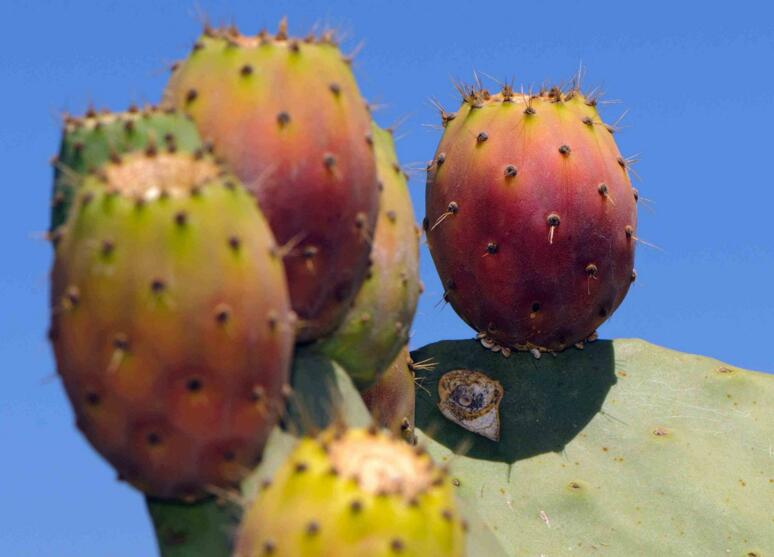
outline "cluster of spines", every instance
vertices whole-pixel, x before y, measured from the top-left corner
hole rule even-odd
[[[511,85],[504,83],[498,93],[491,93],[480,85],[474,85],[459,83],[454,85],[460,95],[463,105],[469,106],[470,110],[482,108],[487,104],[498,103],[510,103],[519,102],[525,106],[523,110],[525,116],[536,116],[538,113],[532,102],[536,99],[547,100],[552,103],[560,103],[567,102],[577,97],[581,99],[586,106],[593,108],[598,106],[601,94],[597,88],[589,93],[583,93],[578,87],[574,86],[564,89],[558,86],[542,87],[536,92],[524,92],[516,93]],[[433,100],[432,103],[440,114],[442,126],[446,127],[448,123],[457,117],[457,112],[447,112],[439,101]],[[582,119],[583,124],[588,126],[601,125],[612,135],[618,130],[617,126],[605,123],[585,115]],[[616,162],[628,173],[631,169],[632,164],[636,161],[636,157],[625,158],[620,156]],[[510,165],[504,168],[505,177],[516,177],[517,169]],[[485,131],[476,135],[476,143],[483,143],[489,138]],[[570,155],[571,149],[568,145],[562,145],[557,148],[562,155]],[[444,155],[440,154],[439,158],[428,163],[428,171],[432,168],[433,164],[442,165]],[[639,199],[635,189],[635,201]]]
[[[525,105],[524,114],[528,116],[534,116],[538,113],[531,103],[535,99],[548,100],[553,103],[566,102],[579,96],[588,107],[597,107],[598,97],[585,95],[575,87],[565,90],[555,86],[550,88],[542,87],[537,93],[521,94],[521,102]],[[463,104],[467,104],[472,109],[481,108],[487,103],[503,103],[514,102],[515,94],[511,85],[504,84],[499,94],[491,95],[487,89],[466,84],[457,84],[456,86],[461,95]],[[423,220],[423,230],[427,232],[440,225],[446,218],[457,214],[460,209],[458,201],[450,201],[446,211],[431,226],[426,216]],[[553,243],[554,234],[561,223],[561,215],[552,211],[546,217],[549,243]],[[431,173],[440,169],[447,159],[446,153],[442,152],[427,163],[426,172]],[[585,126],[601,125],[612,135],[615,131],[615,127],[585,116],[581,120]],[[518,175],[519,170],[515,164],[506,164],[503,168],[503,176],[506,182]],[[434,104],[440,113],[443,125],[456,118],[457,113],[449,113],[435,100]],[[606,201],[615,204],[609,194],[607,184],[600,182],[596,188],[597,193]],[[617,157],[617,163],[627,175],[634,158]],[[564,144],[557,146],[557,153],[563,157],[570,157],[572,152],[571,146]],[[480,131],[475,137],[475,143],[480,145],[490,139],[486,131]],[[628,240],[637,240],[632,225],[626,225],[623,232]],[[485,254],[496,254],[498,249],[496,242],[489,242],[486,247]],[[592,263],[585,267],[586,273],[592,277],[596,277],[596,266]],[[639,200],[639,191],[632,187],[632,194],[636,204]]]
[[[265,29],[260,30],[255,36],[245,36],[234,24],[215,27],[206,22],[203,26],[202,33],[205,38],[224,41],[228,48],[241,48],[245,41],[250,41],[260,46],[265,46],[280,43],[286,44],[288,49],[294,53],[299,53],[303,45],[327,45],[335,47],[339,46],[338,34],[332,29],[325,29],[319,34],[311,32],[300,39],[289,37],[287,19],[283,18],[279,24],[277,32],[273,34]],[[253,69],[249,64],[239,68],[240,73],[244,78],[252,75]],[[355,56],[356,52],[350,55],[342,55],[341,59],[346,64],[351,66]],[[192,47],[192,54],[206,47],[201,40],[197,40]],[[170,65],[170,71],[175,72],[179,67],[181,62],[176,62]],[[335,83],[331,88],[335,95]]]
[[[124,112],[116,113],[106,110],[98,110],[91,105],[82,116],[62,114],[62,139],[60,152],[49,160],[55,171],[54,189],[51,200],[52,218],[50,227],[52,231],[64,223],[70,206],[86,174],[98,174],[101,166],[109,162],[118,162],[127,153],[142,150],[152,153],[163,152],[174,153],[180,148],[188,151],[201,145],[193,123],[187,116],[169,108],[162,109],[152,105],[139,106],[133,103]]]

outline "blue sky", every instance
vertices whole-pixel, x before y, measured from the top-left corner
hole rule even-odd
[[[622,307],[600,331],[602,337],[638,337],[672,348],[709,355],[744,367],[774,371],[774,357],[767,346],[774,326],[774,243],[769,212],[774,196],[773,160],[774,90],[774,13],[764,2],[700,3],[601,2],[495,3],[408,1],[277,1],[200,2],[198,6],[216,22],[233,20],[248,34],[275,25],[282,15],[289,15],[291,33],[305,34],[316,21],[333,25],[346,33],[345,49],[365,43],[354,67],[364,95],[385,107],[375,115],[383,125],[408,115],[400,131],[399,156],[406,165],[431,158],[440,133],[422,125],[437,119],[427,99],[435,96],[451,108],[458,103],[449,78],[471,79],[473,69],[528,85],[568,78],[582,62],[587,68],[586,84],[603,86],[609,97],[623,102],[605,107],[606,120],[615,120],[624,109],[630,109],[617,140],[625,156],[639,153],[640,195],[653,201],[641,204],[639,235],[664,251],[640,247],[636,265],[639,278]],[[91,100],[98,106],[120,110],[133,101],[157,101],[166,78],[164,67],[187,51],[200,29],[193,2],[140,1],[2,2],[0,20],[6,22],[0,40],[0,155],[6,214],[0,221],[4,261],[0,273],[3,309],[0,324],[0,431],[4,448],[0,464],[4,501],[0,509],[0,555],[113,556],[153,555],[154,544],[140,496],[119,483],[76,431],[44,336],[47,320],[47,274],[51,259],[50,247],[38,239],[47,223],[51,171],[46,162],[58,145],[57,113],[65,109],[80,113]],[[467,338],[472,334],[449,307],[436,306],[442,292],[428,253],[423,251],[422,276],[427,287],[414,326],[413,347],[444,338]],[[423,215],[423,176],[411,180],[417,215]]]

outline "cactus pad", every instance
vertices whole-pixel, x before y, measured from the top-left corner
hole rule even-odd
[[[439,463],[447,463],[464,505],[476,508],[510,556],[561,555],[591,556],[608,555],[703,555],[764,556],[774,545],[772,522],[772,473],[770,444],[774,431],[770,401],[774,395],[774,376],[745,371],[708,358],[671,351],[638,340],[597,341],[581,351],[572,350],[538,360],[519,352],[507,360],[472,341],[437,342],[412,353],[415,359],[433,359],[436,368],[417,372],[417,436]],[[483,373],[502,384],[504,394],[500,403],[501,433],[499,443],[468,431],[443,417],[438,408],[438,382],[446,375],[460,369]]]

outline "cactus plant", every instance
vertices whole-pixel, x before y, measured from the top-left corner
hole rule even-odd
[[[441,112],[444,134],[428,169],[424,229],[445,290],[444,297],[477,333],[476,341],[444,341],[410,352],[406,344],[419,293],[417,234],[406,183],[389,133],[375,125],[331,32],[301,40],[289,37],[285,20],[275,35],[242,36],[235,28],[205,29],[188,58],[174,66],[162,108],[66,117],[56,168],[50,234],[56,252],[52,276],[50,340],[77,425],[122,478],[144,492],[162,557],[334,556],[365,555],[525,557],[563,555],[730,555],[760,557],[773,545],[771,497],[772,378],[697,356],[676,353],[637,340],[587,342],[623,300],[633,279],[638,194],[629,181],[630,161],[622,157],[591,96],[557,87],[526,95],[461,86],[463,104],[457,113]]]
[[[445,130],[434,158],[428,167],[425,228],[431,253],[443,283],[444,297],[467,323],[482,335],[482,343],[492,348],[504,347],[506,356],[512,348],[548,351],[558,351],[588,339],[621,303],[633,279],[636,219],[635,192],[630,185],[626,160],[621,157],[612,135],[613,128],[602,123],[593,99],[574,89],[564,92],[556,88],[533,95],[518,95],[507,85],[498,95],[476,88],[463,88],[463,104],[456,114],[442,113]]]
[[[191,152],[202,147],[195,125],[188,119],[172,110],[163,111],[150,106],[141,109],[133,106],[123,113],[104,112],[91,109],[81,117],[69,116],[65,117],[59,153],[55,159],[55,175],[52,199],[51,232],[64,223],[77,189],[84,175],[95,170],[112,159],[116,159],[126,153],[154,147],[160,150],[177,150]]]
[[[708,555],[761,556],[774,545],[774,531],[771,527],[771,458],[766,440],[774,436],[774,421],[767,401],[774,397],[773,377],[736,368],[708,358],[672,351],[638,340],[597,341],[582,351],[566,351],[553,358],[535,359],[521,352],[506,360],[471,340],[438,342],[411,353],[415,360],[433,359],[436,367],[417,371],[417,436],[438,462],[447,463],[464,505],[475,506],[509,555],[517,557],[540,555]],[[502,432],[497,443],[445,419],[439,408],[439,381],[457,370],[476,372],[502,384],[504,394],[498,408]],[[476,404],[461,397],[470,409]]]
[[[330,35],[302,40],[289,37],[284,21],[276,35],[245,36],[232,29],[206,29],[188,58],[176,67],[165,93],[165,105],[181,108],[194,119],[203,138],[213,143],[217,155],[222,156],[257,199],[279,244],[283,246],[292,305],[299,317],[298,341],[309,341],[334,331],[366,276],[370,247],[377,216],[379,199],[369,115],[348,64]]]
[[[387,434],[363,429],[333,429],[324,431],[317,439],[309,438],[302,440],[270,484],[266,485],[250,506],[243,520],[235,556],[254,557],[275,553],[289,557],[340,556],[387,556],[392,555],[453,557],[463,555],[463,522],[456,508],[451,482],[425,452],[418,452],[402,441]]]
[[[420,285],[418,274],[419,230],[415,224],[410,195],[404,174],[397,160],[391,133],[373,124],[372,130],[381,194],[379,215],[371,252],[371,265],[365,281],[340,327],[331,336],[321,340],[317,346],[319,350],[342,365],[352,376],[360,388],[365,388],[372,384],[396,357],[408,340],[409,331],[419,297]]]
[[[132,153],[107,164],[83,181],[66,224],[58,229],[52,284],[51,336],[60,374],[76,413],[77,424],[98,451],[115,466],[121,477],[149,494],[159,497],[194,498],[205,494],[208,486],[234,486],[255,463],[278,414],[282,388],[287,382],[294,333],[283,270],[270,230],[244,188],[210,158],[197,153],[159,153],[154,149]]]

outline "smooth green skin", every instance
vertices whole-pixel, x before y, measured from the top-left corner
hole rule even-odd
[[[295,356],[292,374],[293,394],[290,399],[284,428],[276,427],[265,447],[263,461],[243,483],[241,496],[244,501],[251,501],[263,481],[271,478],[294,447],[299,435],[313,435],[333,423],[344,423],[353,427],[365,427],[371,422],[371,417],[349,375],[338,365],[306,348],[298,348]],[[237,504],[224,505],[214,498],[193,505],[148,499],[147,503],[162,557],[227,557],[231,555],[233,539],[241,509]],[[467,554],[471,556],[504,557],[505,553],[488,527],[482,522],[475,509],[460,507],[469,525],[467,536]]]
[[[604,556],[632,555],[761,557],[774,549],[774,469],[771,445],[774,434],[774,376],[738,369],[704,357],[667,350],[639,340],[597,341],[582,351],[572,349],[536,360],[529,353],[514,353],[508,360],[472,341],[440,341],[411,353],[414,361],[433,359],[435,369],[417,372],[416,423],[419,440],[439,462],[447,462],[464,506],[474,507],[493,530],[506,554],[513,557]],[[500,407],[501,439],[499,444],[469,432],[444,418],[437,409],[439,376],[453,369],[475,369],[500,381],[506,391]],[[475,550],[470,556],[487,555]]]
[[[178,150],[192,152],[202,146],[196,127],[187,117],[178,114],[150,110],[142,112],[101,114],[77,120],[79,124],[69,123],[65,124],[55,167],[50,230],[54,230],[64,223],[83,176],[107,162],[113,153],[119,155],[148,148],[151,142],[161,149],[165,148],[165,137],[170,133]]]

